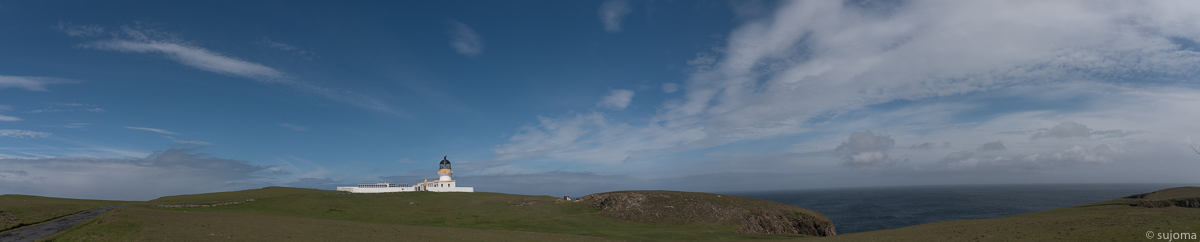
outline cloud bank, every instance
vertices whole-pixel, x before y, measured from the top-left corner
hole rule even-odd
[[[34,159],[0,159],[0,189],[0,193],[77,198],[133,200],[147,200],[167,195],[188,194],[236,190],[254,188],[270,185],[264,178],[272,174],[268,167],[253,165],[246,161],[218,158],[201,153],[194,149],[170,149],[156,152],[144,158],[67,158],[63,157]]]
[[[847,141],[839,145],[834,151],[843,156],[843,165],[858,167],[865,166],[879,166],[890,165],[895,162],[889,159],[887,151],[895,146],[895,141],[888,136],[882,134],[876,135],[869,130],[861,132],[853,132]]]
[[[697,149],[718,156],[756,146],[775,146],[779,142],[794,142],[786,148],[752,148],[758,152],[829,154],[802,158],[814,166],[854,168],[904,165],[896,172],[1013,172],[1045,170],[1063,165],[1111,164],[1135,149],[1152,149],[1135,143],[1167,141],[1156,134],[1190,126],[1181,120],[1200,120],[1192,109],[1200,93],[1186,85],[1171,85],[1194,79],[1200,68],[1200,53],[1186,46],[1200,40],[1199,16],[1191,14],[1200,7],[1188,2],[1060,1],[1016,2],[962,2],[908,1],[893,6],[877,7],[832,1],[784,1],[775,12],[748,19],[729,34],[723,47],[697,54],[679,98],[661,102],[651,116],[625,120],[614,119],[601,112],[538,116],[537,124],[524,126],[505,143],[493,150],[498,158],[482,161],[478,165],[528,172],[542,171],[513,163],[577,162],[627,165],[639,160],[685,163]],[[999,142],[1007,130],[1021,130],[1026,142]],[[861,131],[866,129],[887,130],[888,136]],[[644,172],[637,176],[664,176],[659,173]],[[899,142],[910,149],[891,149]],[[971,147],[976,149],[955,151],[953,147]]]

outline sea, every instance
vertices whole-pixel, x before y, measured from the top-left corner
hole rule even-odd
[[[1099,202],[1137,194],[1147,193],[1168,188],[1186,186],[1190,184],[1046,184],[1042,185],[971,185],[856,188],[747,192],[727,192],[723,194],[762,199],[808,208],[821,213],[833,221],[837,234],[854,233],[898,228],[941,221],[996,218]]]

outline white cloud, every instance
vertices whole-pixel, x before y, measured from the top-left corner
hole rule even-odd
[[[294,51],[299,49],[294,46],[289,44],[287,44],[283,43],[269,40],[269,39],[264,38],[260,43],[268,47],[280,50],[289,51]]]
[[[185,145],[202,146],[206,146],[211,145],[211,143],[202,141],[188,140],[180,139],[170,136],[164,136],[167,138],[179,144]]]
[[[75,37],[80,36],[97,36],[101,35],[105,33],[105,29],[101,26],[95,25],[77,25],[69,23],[59,23],[55,28],[71,36]]]
[[[1089,149],[1085,147],[1077,145],[1071,147],[1071,148],[1053,154],[1040,159],[1047,159],[1051,161],[1066,162],[1104,163],[1110,162],[1109,156],[1117,152],[1112,149],[1108,145],[1102,144],[1093,149]]]
[[[0,121],[11,121],[9,122],[15,121],[19,121],[23,119],[11,116],[0,115]],[[11,107],[6,105],[0,105],[0,111],[4,111],[11,110]]]
[[[387,105],[377,99],[348,90],[324,87],[301,81],[279,70],[257,63],[243,60],[225,55],[209,50],[188,42],[173,34],[135,27],[123,26],[120,32],[113,32],[114,39],[96,41],[80,45],[81,47],[130,53],[161,54],[180,64],[202,70],[220,74],[246,78],[265,83],[280,84],[332,100],[403,116],[403,113],[392,109]]]
[[[665,108],[662,118],[668,120],[697,117],[707,120],[706,131],[711,139],[729,137],[757,138],[804,131],[797,122],[824,115],[843,113],[870,105],[901,99],[918,99],[991,90],[1019,85],[1038,85],[1037,80],[1072,80],[1085,74],[1075,70],[1104,73],[1131,72],[1139,56],[1163,63],[1163,73],[1174,74],[1188,73],[1200,59],[1200,53],[1181,51],[1166,42],[1164,36],[1143,35],[1131,31],[1120,19],[1131,13],[1102,11],[1082,2],[975,3],[934,4],[916,1],[887,16],[875,16],[841,3],[816,1],[788,3],[771,18],[751,22],[734,31],[720,61],[709,71],[699,71],[692,76],[685,102]],[[1150,18],[1187,17],[1180,15],[1159,15],[1152,11],[1137,12]],[[730,133],[747,133],[747,129],[760,131],[749,137]],[[1071,68],[1045,69],[1045,65],[1066,66]],[[1200,36],[1200,28],[1186,27],[1190,31]],[[1106,56],[1101,60],[1088,57],[1093,55]],[[1047,9],[1062,10],[1051,14]],[[1076,58],[1063,56],[1083,55]]]
[[[274,49],[283,51],[288,52],[295,56],[300,57],[307,60],[311,60],[315,55],[314,53],[304,50],[302,50],[295,46],[290,44],[274,41],[264,38],[258,44]]]
[[[681,145],[687,142],[703,137],[703,133],[692,130],[681,131],[674,128],[653,125],[642,127],[636,127],[623,123],[612,121],[599,112],[585,114],[573,114],[554,118],[538,117],[539,124],[523,126],[520,131],[509,139],[509,143],[497,146],[494,150],[498,157],[492,160],[496,164],[478,164],[482,166],[496,166],[519,160],[529,160],[547,157],[557,160],[609,164],[614,164],[626,161],[632,156]]]
[[[164,134],[173,135],[177,135],[179,134],[175,133],[162,129],[151,128],[141,127],[136,127],[126,126],[125,128],[129,129],[140,130],[149,131]]]
[[[47,137],[53,134],[50,133],[33,131],[28,130],[14,129],[0,129],[0,137],[26,138],[38,138]]]
[[[95,105],[76,103],[54,103],[46,108],[28,111],[25,113],[44,113],[67,112],[85,112],[102,113],[108,111]]]
[[[842,164],[855,167],[883,166],[895,164],[894,160],[889,159],[887,152],[895,145],[895,141],[888,136],[882,134],[876,135],[869,130],[861,132],[853,132],[846,142],[841,143],[834,151],[843,156]]]
[[[673,93],[677,91],[678,91],[678,84],[674,83],[664,83],[663,85],[662,83],[662,88],[663,92],[668,93]]]
[[[287,128],[296,131],[309,131],[310,129],[306,127],[298,125],[287,123],[279,123],[278,125],[281,127]]]
[[[724,47],[697,55],[681,100],[664,101],[651,117],[626,120],[611,120],[601,115],[567,115],[557,118],[539,117],[540,125],[527,126],[495,150],[499,160],[550,159],[565,161],[600,161],[611,164],[657,151],[675,152],[762,140],[767,138],[805,134],[801,145],[815,151],[832,151],[845,139],[824,134],[866,129],[887,130],[893,140],[915,145],[903,150],[868,150],[812,161],[818,164],[836,164],[846,159],[864,161],[909,160],[913,163],[937,163],[947,155],[932,145],[954,143],[959,147],[981,147],[1004,136],[992,136],[1010,130],[1032,130],[1024,135],[1071,120],[1099,129],[1088,134],[1109,139],[1048,139],[1004,144],[1005,150],[992,150],[965,158],[990,169],[1039,169],[1048,163],[1021,163],[1031,155],[1070,157],[1072,146],[1118,148],[1118,140],[1139,140],[1189,127],[1185,120],[1200,120],[1200,113],[1194,112],[1197,92],[1188,86],[1171,86],[1179,80],[1192,80],[1200,71],[1200,54],[1179,45],[1200,40],[1200,16],[1189,14],[1200,8],[1189,2],[1107,2],[1103,9],[1089,1],[979,2],[911,1],[886,11],[868,10],[851,3],[820,1],[783,2],[773,15],[751,20],[731,32]],[[953,99],[978,96],[1046,101],[1046,105],[1070,103],[1079,105],[1048,106],[1039,111],[1004,111],[979,100],[970,105],[955,105]],[[944,102],[885,111],[873,110],[881,104]],[[1137,83],[1167,80],[1164,87]]]
[[[179,43],[152,41],[145,40],[141,41],[127,40],[108,40],[94,42],[83,46],[97,49],[139,53],[155,53],[162,54],[184,65],[203,70],[217,73],[254,79],[269,82],[289,82],[282,80],[287,75],[272,68],[256,63],[245,61],[215,53],[206,49]]]
[[[452,20],[450,33],[451,37],[450,45],[460,54],[473,57],[482,54],[484,46],[482,38],[472,29],[464,23]]]
[[[622,110],[629,106],[634,96],[634,91],[630,90],[620,89],[614,89],[616,90],[611,90],[609,94],[601,98],[601,99],[597,104],[597,106],[617,110]]]
[[[71,123],[62,127],[68,128],[72,128],[75,129],[87,127],[88,126],[92,124],[86,123]]]
[[[613,33],[619,32],[622,30],[621,23],[623,18],[631,12],[631,9],[626,0],[608,0],[603,2],[599,9],[598,13],[606,31]]]
[[[0,89],[13,88],[21,88],[33,91],[49,91],[44,87],[48,84],[52,84],[66,82],[66,81],[60,78],[41,77],[19,76],[10,76],[0,75]]]

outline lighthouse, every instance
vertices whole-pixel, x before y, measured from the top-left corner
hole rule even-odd
[[[444,156],[443,160],[440,161],[439,165],[439,169],[438,173],[440,177],[438,181],[452,181],[451,177],[450,177],[453,173],[451,169],[451,164],[446,157],[448,157],[449,156]]]
[[[435,192],[474,192],[473,187],[459,187],[456,182],[450,177],[453,173],[451,169],[451,163],[445,155],[439,163],[438,180],[430,180],[426,179],[411,186],[407,184],[378,183],[372,184],[361,184],[356,187],[337,187],[337,191],[344,191],[354,193],[372,193],[405,192],[426,191]]]
[[[451,177],[453,173],[451,169],[451,162],[446,158],[449,156],[444,156],[443,159],[439,163],[439,169],[438,171],[439,179],[435,181],[426,181],[418,184],[415,189],[419,191],[446,192],[473,192],[473,187],[459,187]]]

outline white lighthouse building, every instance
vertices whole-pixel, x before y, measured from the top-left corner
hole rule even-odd
[[[372,184],[361,184],[355,187],[337,187],[337,191],[344,191],[354,193],[378,193],[401,192],[423,191],[444,192],[473,192],[473,187],[459,187],[451,177],[453,173],[451,169],[451,163],[445,156],[439,164],[438,180],[431,181],[427,180],[420,182],[415,185],[411,186],[407,184],[378,183]]]

